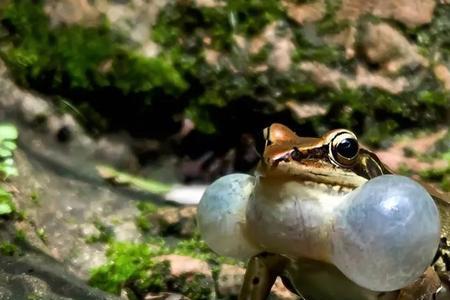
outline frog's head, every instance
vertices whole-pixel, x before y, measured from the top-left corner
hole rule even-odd
[[[389,173],[375,155],[367,150],[360,147],[356,135],[351,131],[344,129],[336,129],[328,132],[319,138],[301,137],[285,126],[276,123],[264,129],[265,147],[258,171],[261,176],[294,176],[302,180],[354,188],[362,184],[368,179],[385,173]]]

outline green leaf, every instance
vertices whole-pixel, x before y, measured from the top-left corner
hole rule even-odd
[[[13,210],[10,204],[6,203],[0,203],[0,215],[4,215],[12,213]]]
[[[450,162],[450,152],[447,152],[443,154],[443,159],[444,159]]]
[[[18,132],[15,126],[14,126],[10,124],[0,124],[0,143],[1,141],[10,140],[16,140],[18,137]]]
[[[3,147],[9,150],[13,151],[17,149],[17,145],[14,141],[8,140],[7,140],[2,143],[2,147]]]
[[[18,176],[18,172],[17,168],[13,165],[6,164],[4,163],[0,163],[0,179],[6,179],[13,176]]]
[[[6,215],[11,213],[15,210],[14,203],[13,205],[11,194],[0,188],[0,215]]]
[[[2,146],[4,145],[0,145],[0,158],[7,158],[12,156],[12,151],[4,147]]]

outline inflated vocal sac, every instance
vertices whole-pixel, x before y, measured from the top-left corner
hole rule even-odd
[[[358,285],[374,291],[390,291],[400,289],[414,282],[430,264],[437,250],[440,238],[440,222],[439,213],[434,201],[425,189],[418,183],[406,177],[395,175],[383,175],[370,180],[358,188],[335,200],[339,202],[333,210],[331,219],[323,229],[327,232],[328,239],[325,243],[330,252],[331,262],[347,277]],[[249,200],[259,203],[254,192],[256,181],[254,176],[242,174],[231,174],[218,179],[208,187],[201,200],[198,209],[198,223],[202,237],[211,249],[221,255],[242,259],[247,259],[256,254],[269,250],[248,237],[247,211]],[[309,212],[299,211],[303,218]],[[258,231],[265,231],[262,226]],[[280,232],[285,240],[285,233]],[[272,239],[276,244],[276,236]],[[300,232],[305,228],[298,228]],[[281,215],[280,221],[284,222]]]

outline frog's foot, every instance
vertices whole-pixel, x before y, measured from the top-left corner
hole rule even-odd
[[[400,290],[399,297],[398,295],[397,300],[439,300],[450,299],[448,294],[450,291],[445,288],[438,275],[433,267],[429,267],[420,278],[419,278],[412,284]]]
[[[277,277],[282,274],[284,269],[288,262],[288,259],[280,255],[267,253],[261,253],[251,258],[248,264],[243,283],[239,297],[239,300],[265,300],[268,296],[273,285]]]

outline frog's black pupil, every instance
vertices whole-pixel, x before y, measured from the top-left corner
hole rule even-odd
[[[354,157],[358,152],[358,144],[356,140],[351,138],[346,138],[341,141],[337,146],[337,152],[342,156],[349,159]]]

